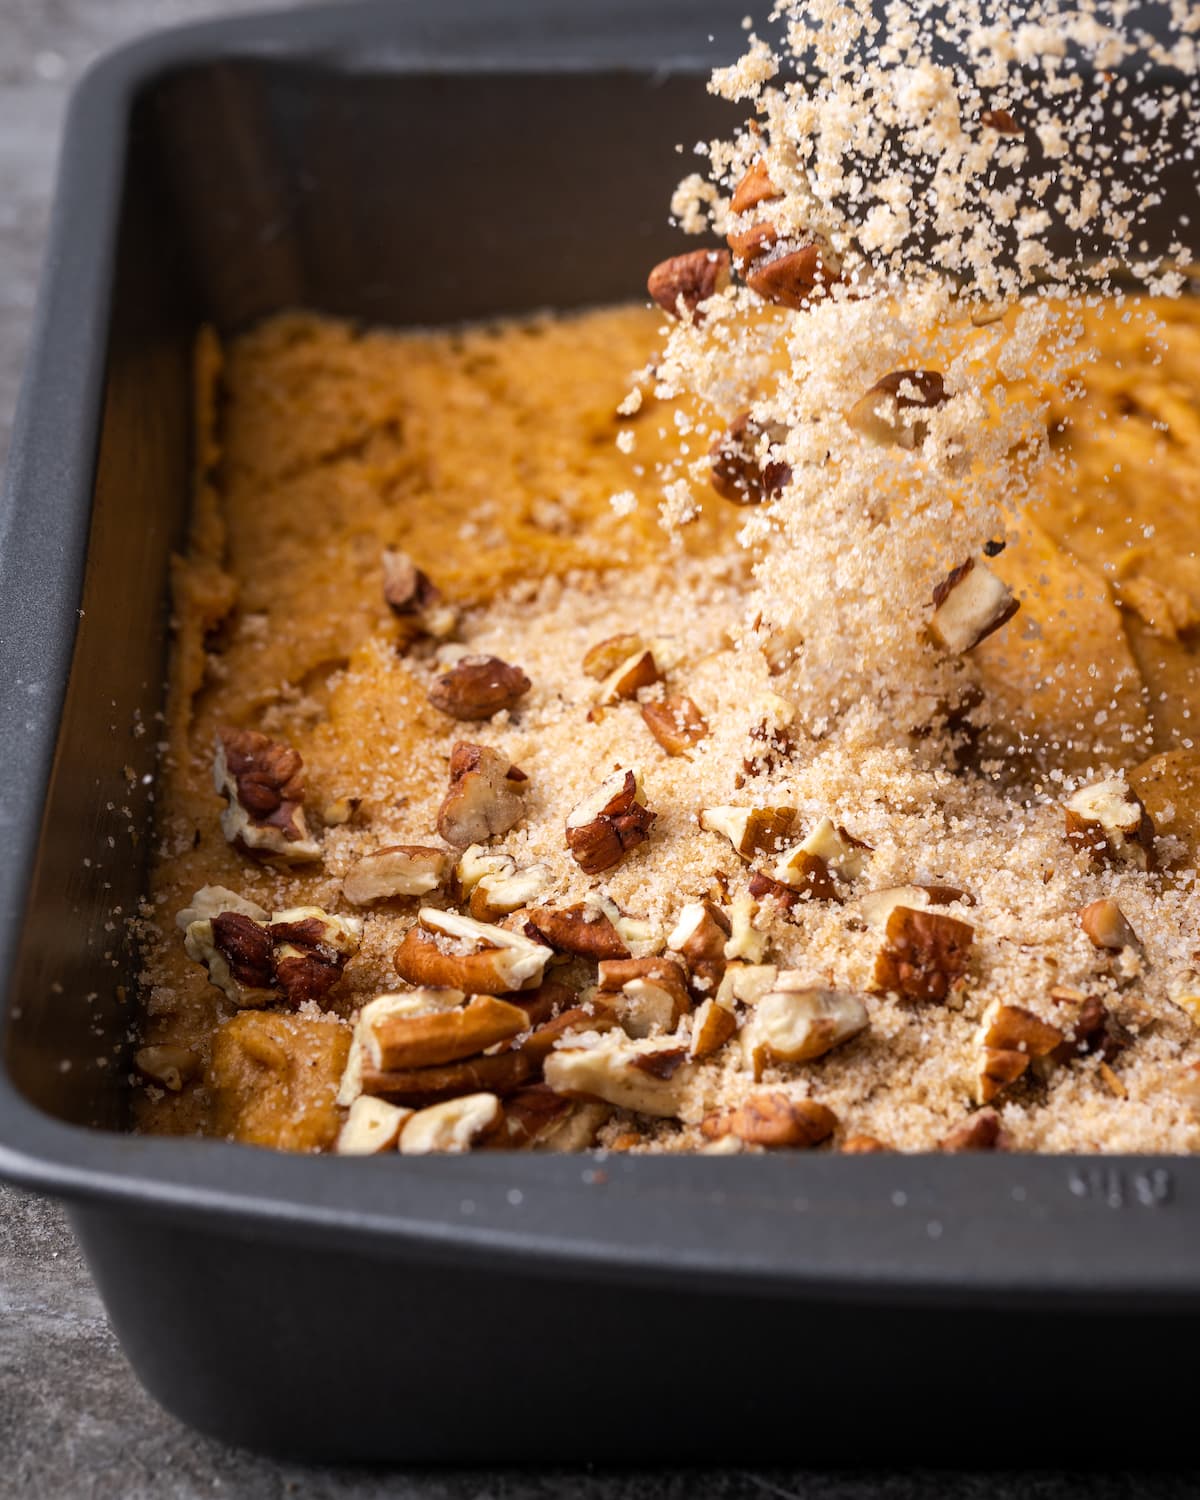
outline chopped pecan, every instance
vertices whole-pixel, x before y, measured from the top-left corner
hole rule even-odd
[[[796,809],[792,807],[751,807],[722,806],[703,809],[700,815],[701,829],[724,835],[742,858],[747,859],[758,853],[776,853],[782,841],[787,835],[796,817]]]
[[[185,1084],[199,1073],[201,1065],[200,1057],[189,1048],[175,1045],[164,1044],[141,1047],[134,1055],[134,1067],[144,1078],[173,1092],[180,1092]]]
[[[1137,793],[1119,776],[1102,780],[1079,789],[1064,804],[1066,837],[1074,848],[1089,855],[1094,864],[1129,862],[1145,872],[1155,868],[1154,823]]]
[[[703,303],[726,288],[730,281],[731,259],[728,251],[721,249],[701,249],[670,257],[652,268],[647,281],[647,290],[655,302],[665,311],[675,317],[689,317],[698,324],[703,321]]]
[[[735,418],[726,432],[715,441],[710,450],[710,470],[712,487],[724,499],[738,505],[756,505],[779,496],[792,479],[792,467],[784,460],[770,457],[771,451],[786,439],[787,429],[777,423],[762,425],[747,411]]]
[[[673,1031],[681,1018],[691,1008],[685,973],[681,965],[668,958],[645,957],[601,961],[598,966],[598,984],[601,995],[610,996],[609,1004],[626,1032],[632,1037],[645,1037],[656,1033]]]
[[[303,811],[304,778],[300,753],[252,729],[219,728],[213,765],[213,786],[228,800],[220,822],[226,841],[250,855],[296,863],[321,859],[321,848],[311,839]]]
[[[368,1048],[371,1064],[380,1070],[391,1071],[441,1065],[474,1056],[529,1029],[529,1018],[523,1009],[489,995],[474,995],[465,1006],[413,1015],[382,1015],[370,1030]]]
[[[686,904],[681,911],[674,928],[667,939],[667,946],[684,957],[691,975],[692,987],[702,995],[715,996],[726,971],[725,946],[732,934],[732,924],[722,909],[710,900]]]
[[[502,1109],[499,1098],[488,1091],[451,1099],[419,1110],[405,1121],[400,1131],[399,1148],[402,1154],[457,1153],[467,1151],[484,1137],[499,1127],[502,1119]]]
[[[997,108],[982,111],[980,115],[980,124],[985,128],[990,129],[1001,135],[1014,136],[1019,136],[1023,134],[1023,129],[1009,110]]]
[[[841,1154],[870,1154],[890,1152],[893,1148],[877,1138],[868,1134],[855,1134],[845,1139],[840,1146]]]
[[[418,1107],[481,1091],[487,1091],[503,1097],[526,1084],[536,1072],[537,1062],[522,1050],[511,1050],[477,1057],[446,1065],[417,1069],[385,1071],[364,1064],[361,1081],[363,1093]]]
[[[735,1108],[706,1116],[701,1123],[701,1132],[710,1140],[733,1134],[744,1142],[769,1148],[809,1149],[829,1138],[837,1127],[837,1118],[833,1111],[813,1099],[794,1099],[781,1092],[764,1092],[750,1095]]]
[[[411,1116],[412,1111],[366,1095],[361,1095],[353,1101],[334,1147],[336,1153],[343,1155],[371,1155],[396,1148],[402,1127]]]
[[[617,1029],[619,1022],[608,1004],[595,1000],[588,1005],[578,1005],[563,1010],[551,1020],[537,1026],[529,1037],[519,1043],[519,1051],[540,1065],[564,1038],[573,1033],[603,1033]]]
[[[744,213],[756,207],[761,203],[779,198],[781,194],[771,181],[765,161],[760,157],[754,161],[735,187],[730,202],[730,211],[735,214]]]
[[[544,1071],[546,1084],[567,1096],[594,1099],[656,1117],[677,1116],[684,1091],[690,1082],[694,1069],[686,1058],[686,1050],[672,1036],[634,1040],[615,1030],[597,1039],[590,1047],[558,1047],[545,1058]]]
[[[486,1143],[493,1149],[516,1149],[527,1148],[553,1134],[577,1107],[572,1102],[543,1084],[531,1084],[520,1089],[504,1100],[503,1121],[498,1131]]]
[[[578,804],[567,819],[566,840],[574,859],[587,874],[597,874],[620,862],[625,853],[646,841],[656,816],[645,804],[638,773],[632,769],[624,769],[607,778],[598,791]]]
[[[932,597],[934,608],[928,627],[931,638],[943,649],[958,654],[966,654],[1010,620],[1019,610],[1020,604],[1007,585],[985,565],[970,558],[952,570],[934,589]]]
[[[586,675],[598,681],[605,681],[635,659],[647,653],[654,659],[656,673],[660,676],[676,665],[680,658],[680,647],[675,638],[667,636],[651,637],[633,633],[622,633],[602,640],[590,647],[583,659],[582,668]]]
[[[913,885],[888,888],[863,894],[858,903],[858,910],[862,918],[870,927],[885,930],[892,913],[898,907],[908,907],[918,910],[924,910],[931,906],[942,906],[960,902],[968,906],[974,905],[974,898],[962,889],[947,885]]]
[[[897,905],[888,917],[884,944],[877,956],[873,979],[873,992],[878,994],[893,993],[905,1000],[943,1002],[960,986],[967,972],[975,932],[971,925],[937,913]]]
[[[596,703],[601,706],[608,706],[621,701],[636,699],[638,691],[662,681],[662,674],[654,653],[651,649],[639,648],[615,667],[602,683],[596,698]]]
[[[467,993],[493,995],[533,989],[541,984],[549,949],[523,935],[452,912],[423,907],[418,914],[419,926],[410,929],[393,955],[393,965],[400,976],[414,985],[460,989]],[[434,934],[468,944],[468,951],[450,953],[440,946]]]
[[[747,285],[766,301],[798,311],[807,309],[813,302],[827,294],[840,277],[840,267],[829,247],[810,242],[793,249],[786,240],[780,245],[770,226],[759,226],[769,232],[740,237],[738,258],[746,267],[743,273]]]
[[[846,880],[852,880],[861,875],[872,846],[850,834],[844,827],[835,824],[827,817],[821,819],[812,831],[798,847],[801,852],[819,857],[835,874]],[[787,875],[780,872],[787,867],[789,856],[785,853],[775,871],[777,878],[787,882]]]
[[[929,433],[929,424],[919,413],[939,408],[948,400],[942,375],[932,370],[899,370],[886,375],[868,390],[847,413],[847,421],[851,428],[870,441],[881,446],[897,446],[911,450],[921,447]]]
[[[824,856],[810,851],[802,843],[783,853],[777,861],[770,878],[770,887],[782,887],[790,896],[789,906],[803,896],[816,900],[840,902],[842,897]],[[753,877],[750,885],[752,894],[756,894]]]
[[[437,814],[438,833],[451,845],[462,848],[508,831],[524,817],[525,807],[521,793],[528,778],[496,750],[460,740],[452,749],[449,766],[449,788]]]
[[[681,756],[709,735],[709,727],[700,710],[691,698],[684,695],[674,695],[641,704],[642,718],[654,739],[670,756]]]
[[[1140,955],[1144,952],[1140,939],[1116,901],[1110,898],[1104,898],[1090,903],[1079,912],[1081,926],[1095,947],[1106,951],[1119,953],[1128,947]]]
[[[447,877],[451,856],[444,851],[433,847],[399,845],[385,847],[362,856],[351,865],[343,879],[343,895],[352,905],[359,906],[390,898],[422,896],[438,888]]]
[[[594,960],[630,959],[630,952],[610,919],[603,914],[581,903],[564,909],[532,908],[525,915],[527,921],[545,941],[558,951]]]
[[[1042,1020],[1026,1008],[1004,1003],[996,999],[984,1011],[976,1041],[979,1052],[975,1089],[976,1103],[987,1104],[1000,1092],[1023,1076],[1036,1059],[1054,1055],[1063,1042],[1063,1032]]]
[[[274,945],[273,954],[275,981],[289,1005],[297,1006],[307,1001],[320,1002],[338,981],[348,959],[358,949],[360,925],[357,920],[328,914],[316,907],[304,907],[276,913],[269,930]]]
[[[242,991],[273,991],[275,987],[272,935],[265,925],[237,912],[227,911],[214,916],[210,923],[213,946],[224,959],[233,980]]]
[[[384,601],[407,627],[407,635],[402,644],[406,646],[420,634],[443,640],[454,633],[458,623],[457,610],[445,602],[440,591],[405,552],[387,548],[382,557]]]
[[[696,1061],[715,1055],[731,1038],[737,1030],[737,1021],[732,1011],[726,1008],[714,999],[705,999],[693,1014],[689,1056]]]
[[[435,680],[428,693],[430,703],[440,711],[458,720],[473,721],[488,719],[500,711],[513,709],[530,690],[532,682],[521,669],[493,656],[462,656],[450,669]]]
[[[992,1108],[984,1108],[977,1111],[949,1132],[941,1141],[938,1148],[941,1152],[956,1153],[991,1151],[1004,1151],[1009,1149],[1009,1140],[1002,1127],[999,1115]]]
[[[863,1001],[855,994],[812,986],[793,970],[780,972],[773,987],[759,999],[741,1032],[743,1055],[758,1080],[766,1063],[771,1060],[794,1063],[813,1060],[860,1034],[870,1023]]]
[[[1065,1063],[1078,1056],[1097,1055],[1106,1061],[1111,1061],[1130,1044],[1130,1035],[1117,1021],[1103,1002],[1098,997],[1060,990],[1051,990],[1051,996],[1057,1003],[1069,1006],[1073,1013],[1068,1023],[1066,1037],[1052,1054],[1054,1062]]]

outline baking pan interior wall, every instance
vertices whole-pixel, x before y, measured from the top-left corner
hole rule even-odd
[[[636,298],[651,264],[680,245],[666,218],[671,189],[685,165],[673,147],[711,136],[728,121],[695,74],[668,76],[634,72],[362,73],[295,60],[216,60],[172,72],[143,86],[131,110],[116,252],[91,526],[74,661],[47,800],[41,851],[16,966],[5,1048],[12,1078],[31,1101],[68,1122],[119,1129],[126,1123],[129,1040],[137,1009],[137,955],[126,926],[143,893],[152,843],[153,787],[169,633],[169,557],[185,544],[192,475],[192,352],[196,331],[206,321],[226,336],[278,310],[303,307],[372,324],[434,324]]]

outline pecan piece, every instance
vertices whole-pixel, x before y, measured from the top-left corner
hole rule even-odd
[[[533,989],[541,984],[549,949],[523,935],[452,912],[423,907],[418,914],[419,927],[410,928],[393,956],[393,965],[400,976],[412,984],[425,987],[460,989],[466,993],[494,995]],[[440,946],[434,934],[468,944],[468,951],[450,953]]]
[[[938,1150],[948,1153],[958,1153],[1008,1150],[1010,1145],[1007,1135],[1003,1130],[999,1116],[994,1109],[986,1108],[977,1111],[949,1132],[940,1142]]]
[[[443,639],[453,634],[458,622],[457,609],[445,602],[440,591],[406,553],[395,549],[386,549],[382,557],[384,601],[407,628],[402,647],[422,635]]]
[[[399,845],[379,849],[361,857],[351,865],[343,879],[343,895],[352,905],[359,906],[397,897],[422,896],[438,888],[448,873],[450,857],[445,851],[430,847]]]
[[[743,273],[746,284],[766,301],[798,311],[806,310],[816,300],[824,296],[840,277],[840,266],[830,249],[813,242],[791,249],[786,241],[780,249],[772,226],[760,226],[759,234],[738,238],[738,259],[747,267]]]
[[[655,302],[665,311],[675,317],[689,317],[697,324],[703,321],[703,303],[726,288],[730,281],[731,259],[728,251],[721,249],[701,249],[674,256],[662,261],[651,270],[647,282],[647,290]]]
[[[1073,848],[1088,854],[1094,864],[1127,862],[1146,872],[1155,869],[1155,825],[1139,796],[1121,777],[1103,779],[1079,789],[1064,804],[1066,836]]]
[[[292,909],[275,914],[269,929],[272,942],[275,981],[287,1002],[295,1007],[307,1001],[320,1002],[339,980],[346,963],[358,948],[360,925],[358,920],[331,915],[314,906]]]
[[[671,1036],[633,1040],[614,1030],[587,1047],[557,1048],[546,1057],[544,1065],[545,1082],[557,1092],[573,1097],[594,1099],[656,1117],[673,1117],[678,1114],[684,1090],[690,1082],[695,1068],[686,1059],[686,1050]]]
[[[932,597],[934,608],[928,627],[931,638],[942,649],[958,654],[966,654],[1010,620],[1019,610],[1020,604],[1006,584],[984,564],[970,558],[955,568],[935,587]]]
[[[987,1104],[1000,1092],[1022,1077],[1036,1059],[1056,1055],[1063,1042],[1063,1032],[1024,1007],[1006,1004],[996,999],[984,1011],[976,1041],[980,1052],[975,1087],[976,1103]]]
[[[1052,1054],[1054,1062],[1066,1063],[1079,1056],[1098,1055],[1105,1061],[1111,1061],[1130,1044],[1130,1035],[1117,1021],[1099,998],[1059,988],[1051,991],[1051,998],[1060,1004],[1069,1005],[1074,1012],[1065,1038]]]
[[[214,916],[210,924],[212,944],[225,961],[231,978],[241,991],[273,991],[275,987],[272,935],[265,925],[237,912],[227,911]]]
[[[173,1092],[180,1092],[185,1084],[197,1075],[201,1066],[201,1059],[191,1049],[175,1045],[164,1044],[141,1047],[134,1055],[133,1061],[135,1069],[146,1079]]]
[[[726,1008],[714,999],[707,999],[694,1011],[689,1056],[696,1061],[715,1055],[731,1038],[737,1030],[737,1021],[732,1011]]]
[[[630,952],[610,919],[604,914],[582,904],[577,904],[564,909],[534,908],[525,913],[526,921],[554,950],[593,960],[630,959]]]
[[[851,428],[869,441],[882,446],[897,446],[911,450],[919,448],[928,436],[930,424],[918,414],[941,407],[948,399],[942,375],[933,370],[899,370],[886,375],[868,390],[847,413],[847,421]]]
[[[757,1002],[742,1030],[741,1039],[744,1058],[758,1080],[768,1060],[794,1063],[814,1060],[865,1031],[870,1021],[862,999],[851,993],[812,986],[796,971],[780,972],[773,987]]]
[[[872,992],[879,994],[893,993],[905,1000],[942,1002],[961,985],[968,968],[975,929],[971,925],[937,913],[897,905],[890,913],[885,930],[885,942],[876,959]]]
[[[341,1129],[334,1148],[336,1155],[373,1155],[396,1148],[402,1127],[411,1116],[412,1111],[366,1095],[360,1095],[350,1106],[348,1116]]]
[[[1009,136],[1022,136],[1023,128],[1009,110],[997,108],[982,111],[980,115],[980,123],[982,127],[992,130],[999,134]]]
[[[680,964],[666,958],[647,957],[638,959],[631,958],[601,961],[598,966],[598,986],[600,994],[608,997],[613,1012],[629,1035],[639,1038],[674,1030],[681,1018],[690,1008],[685,972]]]
[[[1140,955],[1144,952],[1140,939],[1115,900],[1106,898],[1091,902],[1079,912],[1081,926],[1095,947],[1105,951],[1119,953],[1128,947]]]
[[[845,1139],[840,1148],[841,1154],[871,1154],[888,1152],[894,1149],[877,1138],[868,1134],[855,1134]]]
[[[683,955],[691,975],[693,988],[701,994],[715,996],[726,971],[725,947],[732,934],[732,924],[721,908],[709,900],[686,904],[681,911],[674,928],[666,940],[668,948]]]
[[[463,1006],[411,1015],[383,1014],[371,1028],[366,1040],[371,1064],[382,1071],[394,1071],[446,1064],[479,1054],[528,1030],[531,1023],[524,1009],[490,995],[475,995]]]
[[[540,1066],[563,1039],[573,1033],[604,1033],[618,1028],[617,1018],[607,1004],[595,1000],[589,1005],[574,1006],[562,1011],[551,1020],[537,1026],[529,1037],[518,1044],[518,1051]]]
[[[837,1127],[837,1118],[833,1111],[813,1099],[794,1099],[781,1092],[766,1092],[750,1095],[735,1108],[706,1116],[699,1127],[706,1138],[713,1140],[732,1134],[744,1142],[769,1148],[804,1149],[812,1148],[830,1137]]]
[[[608,777],[598,791],[578,804],[569,815],[566,826],[566,840],[573,857],[585,873],[597,874],[620,862],[626,853],[647,840],[656,815],[645,804],[638,773],[632,769],[622,769]]]
[[[726,432],[714,442],[710,450],[711,485],[720,497],[737,505],[756,505],[779,496],[792,478],[792,467],[784,460],[770,458],[771,449],[782,442],[788,433],[780,423],[759,424],[747,410],[735,418]]]
[[[515,1092],[504,1101],[502,1123],[499,1129],[486,1143],[492,1149],[502,1148],[514,1149],[527,1148],[553,1134],[576,1108],[571,1101],[556,1093],[544,1084],[531,1084]]]
[[[405,1121],[400,1131],[399,1148],[402,1154],[460,1153],[468,1150],[501,1125],[502,1109],[499,1099],[493,1093],[482,1092],[448,1100],[415,1112]]]
[[[213,780],[216,790],[228,799],[221,817],[221,827],[227,842],[246,853],[263,858],[278,858],[293,864],[321,859],[321,849],[310,837],[303,809],[304,780],[302,759],[297,751],[251,729],[219,728],[213,765]]]
[[[775,853],[788,833],[796,817],[796,809],[792,807],[753,807],[722,806],[703,809],[700,815],[701,829],[724,835],[742,858],[747,859],[758,853]]]
[[[520,791],[528,778],[496,750],[460,740],[454,745],[449,762],[449,788],[436,816],[438,832],[447,843],[459,848],[482,842],[512,828],[524,815],[524,802]]]
[[[709,727],[700,710],[691,698],[684,695],[674,695],[655,701],[648,701],[641,705],[642,718],[656,742],[671,756],[680,756],[708,736]]]
[[[476,1057],[447,1065],[408,1070],[380,1070],[364,1064],[362,1075],[362,1089],[364,1094],[418,1107],[482,1091],[503,1097],[526,1084],[537,1070],[534,1058],[519,1049]]]
[[[493,656],[481,655],[461,657],[449,670],[434,681],[428,695],[430,703],[440,711],[458,720],[473,721],[488,719],[500,711],[513,709],[531,688],[531,681],[521,669]]]
[[[736,185],[730,201],[730,211],[735,214],[745,213],[766,201],[772,201],[782,196],[772,182],[764,159],[760,157],[755,160]]]

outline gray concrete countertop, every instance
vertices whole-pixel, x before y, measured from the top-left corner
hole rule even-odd
[[[426,1500],[544,1500],[556,1495],[585,1500],[681,1500],[704,1495],[719,1500],[864,1500],[877,1496],[972,1500],[993,1496],[1038,1500],[1193,1497],[1200,1492],[1200,1475],[1115,1473],[1073,1474],[884,1474],[772,1471],[614,1473],[549,1471],[390,1473],[300,1469],[224,1448],[194,1434],[161,1411],[137,1385],[116,1343],[60,1209],[0,1187],[0,1495],[33,1500],[78,1496],[109,1500],[164,1500],[214,1494],[347,1500],[387,1496]],[[254,0],[0,0],[0,459],[4,452],[27,340],[63,108],[71,84],[96,55],[153,27],[255,8]],[[1114,1392],[1130,1372],[1114,1372]]]

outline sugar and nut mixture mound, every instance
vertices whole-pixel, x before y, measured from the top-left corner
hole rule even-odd
[[[886,24],[828,0],[777,15],[778,35],[713,80],[751,112],[745,133],[703,148],[709,171],[680,185],[680,227],[729,237],[652,268],[654,304],[441,333],[367,333],[312,316],[283,317],[197,357],[199,474],[191,546],[176,568],[176,628],[154,887],[144,915],[146,1017],[137,1063],[141,1128],[341,1153],[483,1149],[1187,1151],[1200,1145],[1199,663],[1200,317],[1176,270],[1184,248],[1146,227],[1174,153],[1158,122],[1190,104],[1192,14],[1170,6],[1156,40],[1133,33],[1120,9],[1025,10],[1016,26],[972,6],[888,8]],[[1151,95],[1147,66],[1174,80]]]

